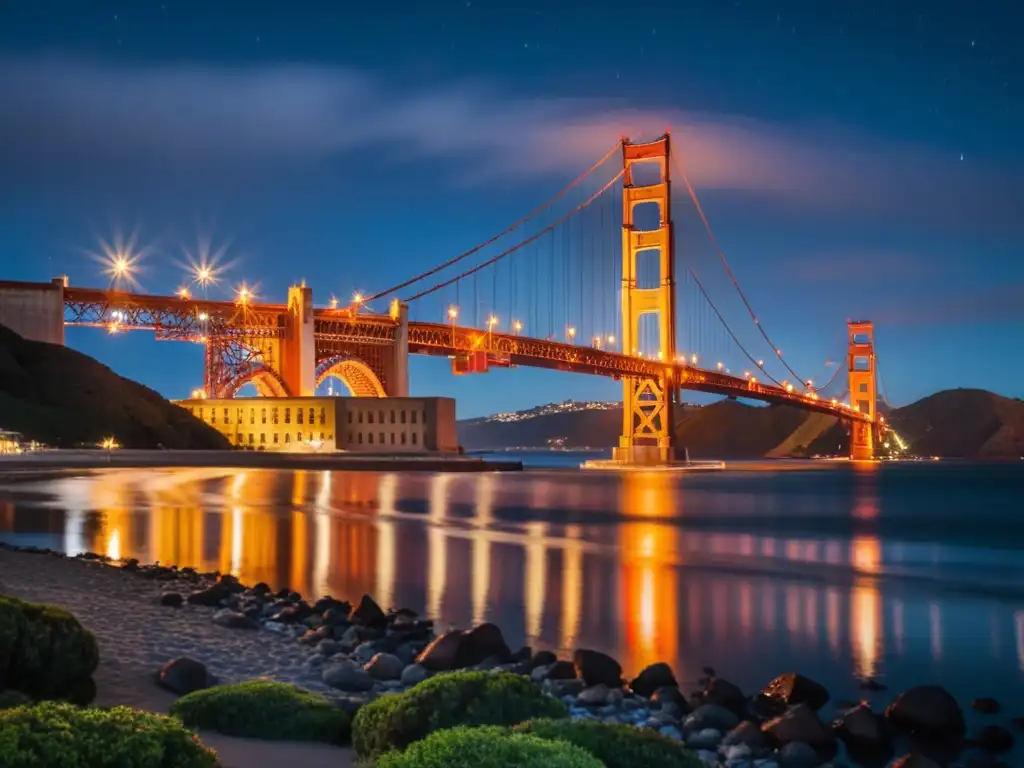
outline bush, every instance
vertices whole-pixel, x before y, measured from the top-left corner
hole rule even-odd
[[[557,741],[548,741],[527,735],[511,733],[504,728],[492,727],[462,727],[438,731],[402,751],[384,754],[377,763],[377,768],[603,768],[600,761],[574,745]]]
[[[700,758],[682,744],[651,730],[637,728],[629,725],[604,723],[597,721],[578,721],[541,719],[520,724],[515,730],[520,733],[527,734],[546,740],[558,740],[578,746],[602,762],[608,768],[630,768],[647,765],[668,768],[702,768],[704,764]]]
[[[0,598],[0,675],[6,687],[22,691],[35,698],[67,698],[81,704],[89,703],[95,691],[90,679],[99,662],[98,647],[94,636],[70,613],[52,605],[29,603],[5,596]]]
[[[353,722],[353,741],[357,754],[364,758],[372,758],[391,750],[404,748],[438,730],[463,725],[499,725],[510,726],[532,718],[563,718],[568,715],[562,702],[545,695],[528,679],[511,673],[467,672],[453,672],[433,677],[400,694],[386,695],[364,706],[357,712]]]
[[[238,684],[212,687],[188,694],[173,703],[169,711],[187,726],[213,730],[227,735],[268,740],[297,741],[320,741],[335,744],[347,744],[350,734],[349,715],[328,699],[294,685],[270,681],[255,680]]]
[[[11,768],[214,768],[220,765],[215,753],[204,746],[176,720],[165,716],[142,712],[125,707],[106,709],[80,709],[65,703],[48,702],[39,705],[0,711],[0,765]]]
[[[9,709],[25,705],[31,703],[31,699],[21,692],[12,690],[2,690],[0,693],[0,710]]]

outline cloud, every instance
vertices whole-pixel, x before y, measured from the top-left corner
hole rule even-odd
[[[1024,228],[1012,202],[1020,199],[1022,175],[1009,168],[983,168],[922,147],[888,144],[830,125],[783,126],[732,116],[689,112],[675,108],[636,110],[622,104],[563,98],[530,98],[487,83],[460,80],[421,88],[402,87],[377,74],[346,69],[294,65],[222,67],[188,65],[128,66],[65,58],[10,58],[0,60],[0,173],[8,184],[113,177],[194,178],[306,168],[358,153],[380,163],[435,159],[457,169],[463,181],[526,180],[544,176],[570,178],[603,154],[623,133],[638,139],[658,136],[667,124],[696,187],[745,193],[809,209],[905,216],[951,225]]]
[[[1024,283],[1017,282],[996,287],[931,297],[925,299],[904,301],[900,306],[879,312],[874,317],[876,323],[884,325],[923,325],[938,326],[988,324],[1000,325],[1024,323]]]
[[[794,279],[811,284],[847,284],[851,281],[867,279],[889,285],[905,283],[910,280],[919,281],[935,274],[934,267],[913,254],[900,250],[844,249],[801,255],[782,261],[774,270],[780,279],[787,281]]]

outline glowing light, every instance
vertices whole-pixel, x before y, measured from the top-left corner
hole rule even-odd
[[[698,359],[696,354],[692,354],[691,359],[691,364],[696,366]]]
[[[522,323],[518,320],[513,322],[513,328],[514,332],[518,334],[522,329]]]
[[[722,371],[723,367],[724,367],[723,364],[724,363],[718,362],[716,366],[719,371]]]
[[[785,386],[786,391],[790,393],[793,391],[793,385],[788,383]]]
[[[112,450],[116,449],[120,447],[118,443],[114,437],[107,437],[100,443],[100,447],[107,450]]]
[[[186,300],[190,298],[191,295],[189,289],[186,287],[181,287],[177,293],[179,297]]]
[[[487,324],[489,328],[492,328],[499,323],[497,316],[491,315],[488,319]]]
[[[659,361],[663,359],[663,354],[661,350],[660,349],[657,353],[657,358]]]
[[[745,371],[744,373],[744,377],[745,379],[749,379],[751,375],[749,371]]]
[[[813,381],[811,380],[807,380],[806,385],[809,388],[813,386]]]
[[[117,333],[119,329],[118,325],[115,321],[108,324],[108,333],[113,334]]]
[[[593,345],[594,347],[599,349],[601,346],[601,337],[597,336],[596,335],[593,339]]]
[[[764,366],[764,361],[760,359],[757,362],[757,366],[761,368],[765,367]]]
[[[205,391],[202,389],[193,389],[191,393],[191,399],[205,399]]]
[[[458,316],[459,312],[458,307],[453,305],[448,308],[447,314],[450,319],[455,320]]]
[[[198,315],[198,319],[202,322],[206,322],[209,318],[208,314],[206,312],[202,312]]]
[[[610,345],[615,343],[615,336],[610,334],[607,338],[607,343]]]
[[[357,291],[353,296],[353,300],[356,305],[360,305],[363,303],[364,299],[363,295]]]
[[[567,330],[568,336],[570,339],[574,339],[576,334],[576,330],[575,327],[570,326]]]
[[[329,309],[336,309],[338,306],[338,299],[332,295],[329,301]]]

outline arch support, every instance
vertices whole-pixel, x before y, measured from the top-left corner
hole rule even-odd
[[[228,398],[234,398],[242,387],[250,383],[254,385],[260,397],[286,397],[290,396],[288,389],[281,377],[272,369],[262,365],[252,367],[238,374],[226,382],[223,389],[217,396]]]
[[[346,386],[353,397],[386,397],[387,394],[379,378],[367,364],[355,358],[339,356],[325,359],[316,366],[316,386],[318,387],[329,377],[337,378]]]

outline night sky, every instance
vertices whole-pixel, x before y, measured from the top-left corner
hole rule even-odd
[[[138,280],[148,292],[171,293],[184,279],[180,265],[205,242],[229,264],[225,286],[254,282],[267,300],[283,301],[288,284],[305,278],[320,302],[382,288],[464,251],[537,206],[603,154],[623,132],[636,139],[656,138],[668,125],[723,248],[763,323],[798,368],[822,371],[850,317],[875,319],[886,394],[898,406],[945,387],[980,387],[1024,397],[1024,81],[1024,15],[1012,2],[711,1],[632,4],[534,0],[395,2],[65,2],[5,0],[0,9],[0,279],[43,280],[67,272],[73,284],[103,286],[108,280],[88,254],[121,234],[146,253]],[[451,377],[446,360],[414,358],[412,393],[454,395],[464,417],[570,398],[617,398],[621,388],[609,380],[534,370],[498,371],[486,377]],[[72,329],[68,343],[172,397],[183,396],[203,379],[200,346],[156,342],[147,334],[109,336],[97,330]],[[677,225],[696,238],[700,223],[690,217]]]

